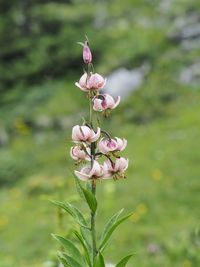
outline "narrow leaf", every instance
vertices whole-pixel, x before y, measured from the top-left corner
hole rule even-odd
[[[125,257],[121,260],[120,261],[116,266],[117,267],[125,267],[129,260],[133,255],[132,254]]]
[[[76,186],[77,191],[81,198],[85,201],[86,200],[83,192],[81,184],[77,177],[74,175]]]
[[[52,234],[53,238],[55,238],[58,242],[62,244],[63,246],[67,251],[67,253],[77,261],[82,263],[83,266],[86,263],[83,260],[83,258],[80,252],[74,244],[68,239],[66,239],[60,236]]]
[[[95,212],[97,208],[97,201],[95,197],[92,192],[91,192],[89,188],[90,188],[89,183],[86,185],[87,189],[83,188],[79,180],[75,177],[76,184],[77,190],[81,198],[83,198],[87,203],[92,212]]]
[[[83,248],[85,253],[85,258],[87,262],[90,267],[92,266],[91,262],[92,254],[90,258],[90,253],[91,249],[80,234],[75,230],[76,231],[73,231],[76,236],[82,245]]]
[[[86,184],[86,189],[89,191],[91,191],[91,181],[87,181]]]
[[[95,197],[92,192],[89,191],[84,188],[82,188],[84,195],[89,207],[90,207],[91,211],[94,212],[96,211],[97,207],[97,201]]]
[[[71,267],[64,258],[60,255],[58,255],[58,258],[60,262],[61,262],[64,267]]]
[[[83,267],[84,265],[83,266],[78,262],[74,259],[65,253],[61,252],[59,252],[59,258],[64,260],[70,267]]]
[[[112,226],[114,225],[112,224],[115,224],[119,216],[120,216],[124,209],[121,209],[121,210],[114,214],[106,224],[102,232],[100,240],[100,243],[103,242],[104,239],[107,234]]]
[[[54,204],[60,207],[66,211],[66,212],[72,216],[79,225],[89,229],[89,226],[88,226],[86,221],[80,210],[71,204],[69,203],[65,203],[57,201],[50,201]]]
[[[87,246],[91,248],[91,231],[83,227],[80,227],[80,232],[83,238],[87,244]]]
[[[127,215],[118,220],[111,226],[109,230],[104,237],[104,238],[101,243],[99,248],[102,252],[104,249],[106,244],[113,232],[117,227],[118,226],[124,221],[130,217],[133,213],[131,213]]]
[[[104,260],[103,255],[99,252],[96,258],[95,257],[95,262],[94,267],[105,267],[105,264]]]

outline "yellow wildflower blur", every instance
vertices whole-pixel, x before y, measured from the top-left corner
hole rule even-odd
[[[159,170],[157,169],[153,171],[152,176],[155,181],[160,181],[162,178],[162,172]]]
[[[25,135],[29,133],[30,131],[30,129],[27,125],[23,120],[22,118],[17,118],[15,122],[15,128],[19,134]]]

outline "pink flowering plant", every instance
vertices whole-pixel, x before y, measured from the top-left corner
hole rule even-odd
[[[132,213],[121,217],[123,210],[119,211],[112,216],[105,226],[98,241],[96,234],[96,216],[98,204],[96,197],[96,188],[99,182],[104,180],[111,179],[116,180],[125,178],[125,172],[128,167],[129,160],[119,155],[126,148],[127,142],[126,138],[114,137],[99,126],[99,121],[95,123],[94,116],[94,112],[99,113],[100,111],[105,119],[108,116],[111,110],[115,109],[120,103],[120,95],[115,99],[107,93],[101,93],[101,89],[106,85],[106,79],[99,74],[94,72],[94,68],[92,64],[92,54],[90,49],[88,39],[85,43],[81,43],[83,47],[83,60],[86,65],[86,70],[79,81],[74,84],[84,92],[89,101],[89,119],[81,125],[75,125],[72,129],[72,140],[74,144],[70,150],[70,156],[75,162],[77,167],[74,173],[77,189],[80,196],[86,203],[90,211],[90,220],[87,220],[80,210],[70,203],[66,203],[57,201],[52,202],[73,217],[79,228],[73,231],[75,237],[79,242],[79,246],[75,245],[72,241],[64,237],[57,235],[52,236],[62,245],[62,250],[58,252],[58,258],[62,265],[68,267],[106,267],[103,253],[112,234],[117,227],[124,221],[132,215]],[[115,266],[118,267],[124,267],[132,255],[128,255],[119,261]]]

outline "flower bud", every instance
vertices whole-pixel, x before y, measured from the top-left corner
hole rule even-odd
[[[101,95],[96,96],[93,100],[93,109],[96,111],[104,111],[108,109],[114,109],[119,105],[120,101],[120,97],[119,95],[115,101],[114,98],[108,94],[103,94]]]
[[[88,41],[85,41],[85,43],[83,47],[83,59],[84,63],[88,64],[92,62],[92,54],[89,47]]]
[[[86,142],[91,143],[97,141],[99,139],[101,132],[100,128],[98,126],[97,131],[95,134],[94,130],[87,126],[86,125],[82,126],[77,125],[73,127],[72,132],[72,140],[76,142]]]

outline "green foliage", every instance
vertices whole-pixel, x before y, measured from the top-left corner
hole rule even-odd
[[[121,260],[120,261],[116,266],[117,267],[125,267],[129,260],[133,255],[129,255],[125,257]]]
[[[91,249],[91,245],[87,241],[88,237],[87,239],[85,238],[81,235],[80,235],[78,231],[74,231],[75,236],[77,237],[81,244],[84,250],[85,256],[85,258],[87,262],[90,267],[92,266],[92,260]]]
[[[85,228],[89,228],[85,219],[83,215],[80,210],[71,204],[69,203],[64,203],[57,201],[52,201],[52,203],[59,207],[63,209],[74,218],[79,225],[85,227]]]
[[[95,212],[97,208],[97,201],[94,195],[89,191],[84,188],[82,188],[83,192],[84,195],[88,205],[93,213],[94,212]]]
[[[99,246],[100,251],[103,251],[104,250],[106,245],[114,230],[124,221],[130,217],[133,213],[131,213],[115,221],[110,222],[109,225],[102,238],[102,240],[100,244],[100,248]]]
[[[97,201],[93,193],[89,190],[83,187],[82,186],[80,182],[79,182],[77,178],[75,178],[76,183],[76,187],[79,194],[81,198],[83,198],[87,203],[92,212],[94,212],[95,214],[97,207]]]
[[[56,235],[53,234],[52,236],[59,242],[61,243],[63,247],[67,250],[67,254],[72,257],[75,261],[80,262],[84,267],[85,263],[85,261],[84,263],[83,258],[81,254],[74,244],[73,243],[73,242],[68,239],[66,239],[60,236]]]
[[[95,262],[94,267],[105,267],[105,263],[104,260],[103,255],[99,252],[95,260]]]
[[[118,217],[120,216],[123,211],[123,209],[121,209],[121,210],[114,214],[111,218],[107,223],[104,228],[101,235],[100,242],[103,243],[103,241],[107,235],[111,228],[117,221]]]

